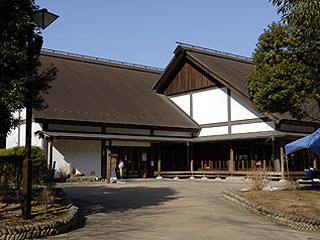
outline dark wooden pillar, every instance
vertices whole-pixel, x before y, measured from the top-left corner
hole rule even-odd
[[[235,171],[235,167],[234,156],[234,150],[232,145],[230,145],[230,171],[231,173]]]
[[[252,145],[250,145],[250,155],[249,155],[251,162],[251,169],[255,169],[256,167],[256,162],[254,158],[254,152],[252,148]]]
[[[162,169],[161,167],[162,165],[161,161],[162,157],[162,147],[160,143],[158,146],[158,170],[157,168],[158,174],[157,179],[162,179],[161,173]]]
[[[106,151],[105,153],[106,149],[106,142],[105,140],[101,140],[101,176],[102,178],[106,178]],[[102,134],[106,132],[106,128],[104,127],[102,127],[101,132]]]
[[[106,178],[108,183],[112,182],[110,181],[111,177],[111,165],[112,149],[112,142],[113,141],[109,140],[109,145],[106,152],[106,160],[107,158],[106,165]]]
[[[194,145],[192,144],[189,145],[190,151],[190,171],[192,171],[193,173],[194,169]]]
[[[283,144],[281,144],[280,149],[280,154],[281,170],[281,179],[284,179],[285,177],[285,159],[284,148]]]

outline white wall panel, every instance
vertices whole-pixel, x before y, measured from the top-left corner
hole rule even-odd
[[[249,119],[253,119],[257,118],[264,117],[264,115],[258,112],[246,101],[235,93],[231,92],[231,121],[242,120]]]
[[[10,148],[18,146],[18,127],[16,128],[11,130],[11,131],[6,138],[6,148]]]
[[[257,132],[270,131],[274,131],[275,129],[274,123],[272,122],[268,123],[264,122],[259,122],[261,123],[254,123],[237,125],[233,125],[231,128],[231,132],[232,134],[243,133]]]
[[[204,136],[219,135],[228,134],[228,126],[222,126],[218,127],[204,128],[202,128],[199,136]]]
[[[187,95],[183,95],[172,97],[169,98],[176,104],[186,113],[190,116],[190,94],[185,94]]]
[[[225,88],[217,89],[213,89],[196,93],[193,94],[193,117],[195,121],[199,124],[206,124],[211,123],[224,122],[228,121],[227,94],[227,89]]]
[[[73,167],[75,167],[78,173],[82,173],[86,175],[91,175],[91,171],[95,171],[95,175],[101,175],[101,141],[77,140],[71,140],[61,139],[54,143],[53,159],[56,161],[56,166],[57,172],[64,171],[69,174]]]
[[[40,138],[38,138],[40,137],[34,134],[37,131],[42,130],[42,128],[40,124],[38,123],[34,123],[33,121],[32,126],[32,133],[33,131],[32,138],[32,146],[37,146],[43,148],[43,142],[44,140]]]

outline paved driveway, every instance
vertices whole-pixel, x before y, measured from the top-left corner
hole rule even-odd
[[[148,181],[130,181],[109,185],[102,183],[78,184],[65,184],[61,185],[72,200],[81,208],[82,214],[79,224],[79,228],[69,233],[51,237],[50,239],[175,239],[243,239],[247,240],[254,239],[297,239],[320,240],[320,233],[307,232],[292,229],[272,222],[257,216],[221,199],[220,194],[223,188],[239,188],[245,186],[245,182],[232,182],[228,181],[218,182],[188,181],[162,181],[150,180]]]

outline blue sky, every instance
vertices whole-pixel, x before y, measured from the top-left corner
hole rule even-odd
[[[77,0],[36,0],[37,5],[61,16],[53,24],[43,31],[44,41],[43,47],[124,61],[137,63],[160,67],[165,67],[172,57],[176,45],[175,40],[246,56],[251,56],[260,35],[271,21],[278,21],[277,9],[267,0],[172,0]]]

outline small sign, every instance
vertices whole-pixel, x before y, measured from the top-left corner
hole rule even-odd
[[[142,153],[142,161],[145,162],[147,161],[147,153]]]

